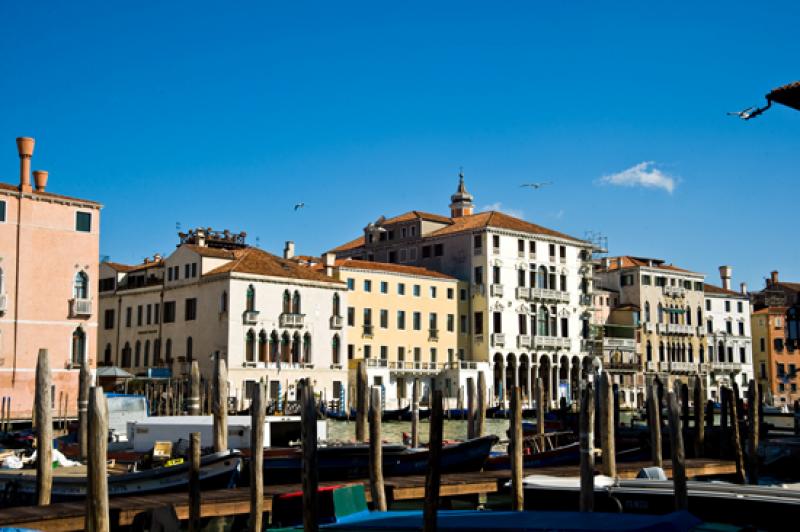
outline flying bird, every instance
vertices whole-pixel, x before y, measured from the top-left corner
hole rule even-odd
[[[551,185],[554,183],[550,182],[538,182],[534,183],[529,183],[521,184],[520,187],[523,188],[531,188],[535,190],[537,190],[545,186]]]
[[[294,205],[294,211],[296,211],[300,209],[305,207],[305,206],[304,202],[299,202]]]
[[[748,120],[754,118],[758,116],[770,108],[772,102],[769,99],[766,106],[760,108],[755,106],[747,108],[741,111],[733,112],[728,112],[727,115],[732,116],[737,116],[744,120]]]

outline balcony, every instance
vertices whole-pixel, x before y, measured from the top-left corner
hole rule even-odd
[[[245,310],[243,314],[243,323],[247,325],[248,324],[257,324],[259,315],[259,311],[253,310]]]
[[[659,371],[664,372],[669,372],[670,370],[670,365],[668,361],[663,361],[665,362],[659,362]]]
[[[475,256],[479,256],[482,255],[483,251],[483,248],[481,247],[476,247],[473,249],[473,253]]]
[[[516,288],[515,294],[517,299],[529,299],[530,297],[530,290],[528,287],[520,286]]]
[[[439,372],[442,367],[434,362],[413,362],[399,361],[397,362],[389,362],[388,367],[391,372],[399,376],[410,375],[433,375]]]
[[[689,325],[679,324],[666,324],[666,334],[679,335],[689,335],[693,334],[695,328]]]
[[[619,371],[632,372],[639,371],[640,367],[637,362],[630,361],[626,361],[616,362],[610,361],[604,365],[604,369],[611,371]]]
[[[485,285],[481,284],[472,284],[471,287],[471,291],[473,296],[485,296]]]
[[[660,363],[653,361],[647,361],[646,364],[646,370],[649,372],[657,372],[659,367],[658,364]]]
[[[503,285],[501,284],[493,284],[491,285],[490,286],[490,295],[493,297],[503,297]]]
[[[531,348],[532,344],[531,340],[531,336],[527,335],[519,335],[517,338],[517,347],[520,348]]]
[[[493,247],[493,254],[498,255],[500,254],[500,248],[498,247]]]
[[[478,366],[476,365],[479,363],[472,361],[456,361],[452,362],[448,362],[443,364],[443,369],[452,370],[476,370]]]
[[[7,308],[7,295],[5,294],[0,294],[0,312],[6,312]]]
[[[379,359],[367,358],[365,361],[367,367],[376,368],[388,368],[389,364],[388,360],[384,359]]]
[[[579,298],[579,304],[583,306],[591,307],[593,304],[593,299],[591,295],[586,295],[582,294]]]
[[[685,297],[686,293],[686,289],[682,287],[676,286],[663,286],[663,292],[666,296],[673,297]]]
[[[70,300],[70,317],[74,318],[81,317],[91,316],[92,312],[92,299],[88,298],[74,298]]]
[[[635,349],[636,343],[634,339],[624,338],[603,338],[603,348],[626,350],[631,350],[631,351]]]
[[[654,323],[650,322],[645,322],[644,321],[643,326],[645,333],[651,333],[655,332],[656,328]]]
[[[566,338],[545,336],[535,336],[533,339],[533,348],[540,348],[563,349],[570,349],[570,338]]]
[[[374,326],[370,324],[366,324],[362,326],[362,336],[365,337],[373,337],[374,333]]]
[[[503,347],[505,344],[505,335],[502,333],[495,333],[491,334],[491,345],[494,347]]]
[[[279,323],[280,327],[297,327],[295,328],[303,327],[304,321],[304,314],[289,313],[282,313],[279,317]]]
[[[742,364],[734,362],[710,362],[711,370],[715,372],[723,371],[726,372],[740,372]]]
[[[696,332],[697,336],[706,336],[707,332],[705,327],[699,326],[698,325]]]
[[[538,288],[530,288],[530,298],[536,300],[544,300],[568,303],[569,301],[569,293],[557,290]]]
[[[678,373],[694,373],[698,369],[697,364],[688,362],[671,362],[671,371]]]
[[[439,330],[434,328],[430,328],[432,329],[429,329],[429,333],[428,340],[431,341],[438,341],[439,339]]]
[[[343,326],[343,318],[344,317],[335,315],[330,317],[330,328],[333,329],[341,329]]]

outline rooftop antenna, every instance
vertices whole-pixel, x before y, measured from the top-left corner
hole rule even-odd
[[[605,257],[608,253],[608,237],[598,231],[586,230],[584,238],[593,245],[593,252],[592,250],[593,257]]]
[[[110,255],[105,254],[100,256],[100,261],[101,263],[105,263],[110,262]]]

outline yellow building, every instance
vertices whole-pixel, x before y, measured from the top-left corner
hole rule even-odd
[[[468,321],[469,294],[466,284],[448,275],[419,267],[347,259],[335,261],[334,277],[347,283],[345,322],[347,342],[346,350],[350,369],[350,386],[352,391],[358,361],[366,359],[369,384],[384,387],[384,408],[400,408],[410,403],[413,379],[420,379],[420,393],[424,403],[433,385],[442,390],[454,407],[463,396],[467,377],[477,378],[478,365],[471,361]]]

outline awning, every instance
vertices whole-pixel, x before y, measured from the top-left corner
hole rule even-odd
[[[686,312],[686,310],[685,309],[675,308],[665,308],[662,310],[675,314],[681,314]]]
[[[108,378],[112,378],[129,379],[134,377],[134,375],[118,367],[114,366],[104,366],[97,368],[97,377]]]

